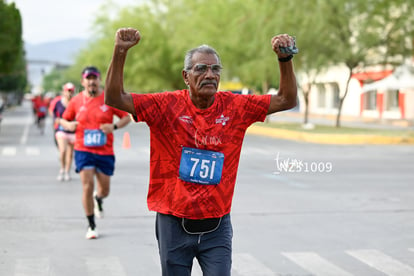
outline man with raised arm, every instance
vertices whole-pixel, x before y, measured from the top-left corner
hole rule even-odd
[[[280,47],[293,46],[294,39],[285,33],[271,38],[271,46],[278,58],[281,78],[278,95],[237,95],[230,92],[218,91],[222,65],[218,53],[209,45],[202,45],[188,51],[185,56],[182,74],[186,89],[149,94],[126,93],[123,87],[123,72],[128,50],[139,42],[141,38],[139,31],[132,28],[121,28],[116,32],[113,56],[107,74],[105,89],[105,104],[130,113],[137,122],[146,122],[150,129],[151,136],[150,177],[149,189],[147,201],[149,209],[156,212],[156,232],[163,275],[191,275],[193,259],[197,258],[204,275],[230,275],[231,267],[232,239],[233,234],[230,213],[241,149],[246,129],[255,122],[265,120],[267,114],[294,108],[297,101],[297,89],[291,54],[281,52]]]

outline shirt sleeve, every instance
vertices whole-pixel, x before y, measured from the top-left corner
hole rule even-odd
[[[149,125],[153,124],[156,120],[160,118],[163,111],[162,103],[166,101],[161,100],[161,93],[145,94],[139,94],[131,93],[132,96],[136,113],[136,117],[134,117],[135,122],[141,121],[145,122]],[[166,92],[162,93],[165,94]]]
[[[113,112],[117,117],[122,118],[129,115],[129,113],[118,109],[116,108],[111,107],[111,108],[113,111]]]
[[[74,98],[70,101],[69,101],[68,105],[63,114],[62,113],[62,118],[68,121],[72,121],[74,120],[76,115],[75,104]]]
[[[241,102],[237,104],[242,108],[238,111],[242,114],[239,115],[243,118],[243,121],[249,124],[249,125],[253,123],[258,121],[263,122],[266,118],[270,104],[271,95],[243,95],[238,97]]]

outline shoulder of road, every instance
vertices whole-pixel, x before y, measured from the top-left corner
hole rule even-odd
[[[352,134],[335,132],[334,128],[331,133],[319,133],[304,129],[300,131],[298,130],[293,130],[278,128],[276,124],[270,125],[267,123],[258,123],[249,127],[247,131],[248,134],[259,135],[276,138],[305,142],[324,144],[340,144],[344,145],[349,144],[376,144],[380,145],[389,144],[401,145],[408,144],[414,144],[414,131],[407,131],[407,135],[402,135],[401,132],[390,130],[390,134],[364,134],[350,133]],[[391,134],[395,132],[395,135]]]

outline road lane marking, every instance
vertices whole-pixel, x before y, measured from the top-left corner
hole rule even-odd
[[[100,276],[104,275],[109,276],[124,276],[126,275],[120,262],[118,257],[112,256],[108,256],[110,257],[87,257],[85,261],[87,268],[88,272],[88,276]]]
[[[25,127],[23,133],[20,140],[20,144],[24,145],[25,144],[27,143],[28,136],[31,123],[30,117],[25,125]]]
[[[3,151],[1,152],[3,156],[15,156],[17,151],[16,147],[5,147],[1,150]]]
[[[405,276],[414,275],[414,268],[411,267],[396,260],[389,256],[384,254],[377,250],[369,249],[362,249],[360,250],[349,250],[345,252],[350,255],[368,265],[373,268],[386,274],[390,276]]]
[[[9,157],[18,155],[17,154],[17,147],[11,146],[5,146],[7,147],[3,147],[0,151],[0,155],[3,156],[7,156]],[[38,156],[40,155],[40,151],[39,147],[26,147],[24,153],[25,151],[25,155],[30,156]]]
[[[26,147],[26,155],[33,156],[38,156],[40,155],[40,151],[38,147]]]
[[[232,272],[237,272],[237,276],[238,275],[243,276],[249,276],[253,275],[258,276],[276,276],[269,268],[249,254],[243,253],[239,253],[237,254],[233,254]],[[203,275],[202,271],[197,259],[194,259],[193,264],[192,272],[191,276],[199,276]],[[159,264],[159,257],[154,255],[153,259]],[[161,272],[161,266],[160,268],[160,274]]]
[[[312,252],[282,252],[282,255],[286,257],[301,267],[305,270],[315,275],[322,276],[333,276],[331,275],[340,276],[353,276],[350,273],[342,269],[331,263],[317,254]]]
[[[383,273],[389,276],[408,276],[414,275],[414,270],[413,268],[398,261],[389,256],[382,253],[380,251],[367,249],[361,249],[359,250],[349,250],[345,252],[358,260]],[[350,273],[340,268],[313,252],[281,252],[281,254],[313,275],[322,276],[353,276]],[[88,276],[127,276],[118,257],[114,256],[103,257],[86,257],[85,261],[88,273]],[[274,276],[276,275],[272,270],[248,253],[237,253],[233,255],[233,265],[232,272],[237,275],[244,276],[250,275],[261,276]],[[46,257],[40,258],[21,258],[16,260],[14,276],[46,276],[51,275],[51,270],[50,259]],[[201,268],[195,258],[192,273],[193,276],[202,276]],[[414,248],[408,248],[409,251],[414,252]],[[154,257],[157,262],[159,265],[159,259]]]
[[[233,255],[233,270],[237,272],[238,275],[245,276],[249,276],[253,275],[258,276],[273,276],[275,275],[272,270],[271,270],[265,265],[259,261],[251,255],[246,253],[239,253]]]
[[[203,276],[201,268],[196,258],[193,261],[193,265],[192,269],[191,276]],[[162,270],[161,269],[160,259],[159,255],[156,254],[152,256],[152,258],[155,264],[157,264],[157,265],[159,269],[157,272],[159,273],[153,275],[161,275]]]
[[[16,260],[15,269],[15,276],[43,276],[50,275],[50,268],[49,259],[45,257],[46,258],[21,258]]]

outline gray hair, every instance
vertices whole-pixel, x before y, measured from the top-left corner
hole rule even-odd
[[[194,65],[192,62],[192,59],[195,53],[199,53],[212,54],[216,56],[218,60],[218,62],[221,66],[221,61],[219,56],[216,50],[210,46],[205,44],[204,44],[192,49],[191,49],[186,53],[184,61],[184,70],[186,71],[190,71]]]

